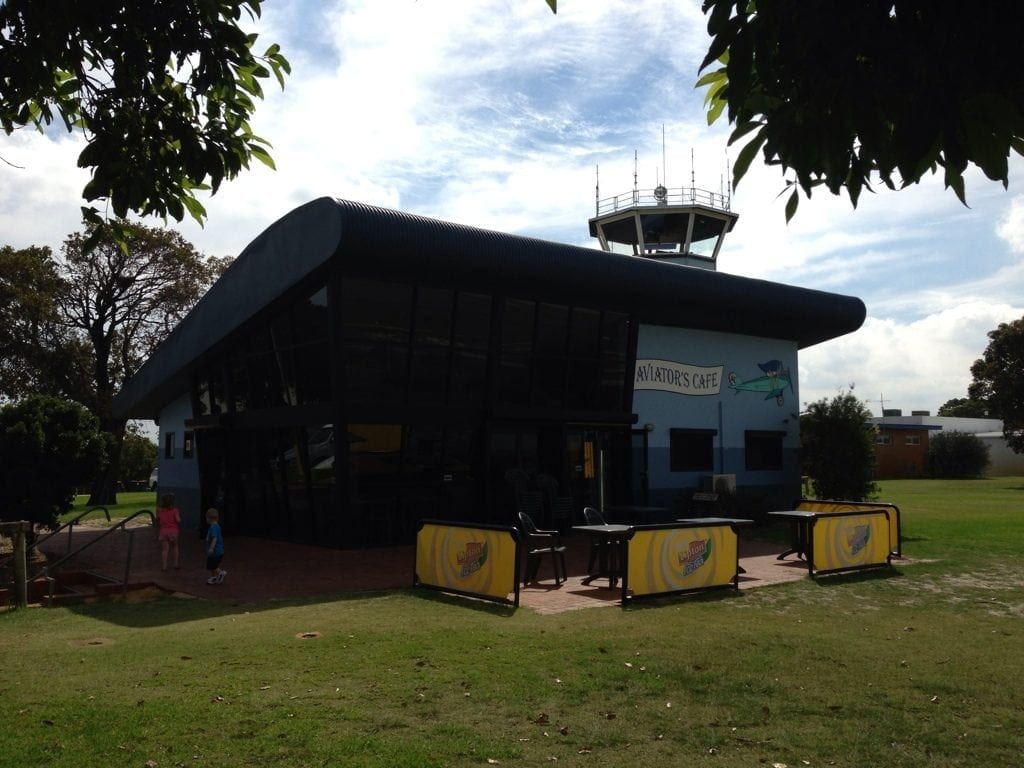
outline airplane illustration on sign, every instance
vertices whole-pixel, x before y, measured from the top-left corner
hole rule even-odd
[[[728,374],[729,387],[737,393],[742,392],[750,392],[765,393],[765,400],[775,398],[779,406],[784,405],[784,392],[787,387],[794,393],[790,370],[777,359],[757,364],[763,375],[749,380],[740,380],[734,372]]]

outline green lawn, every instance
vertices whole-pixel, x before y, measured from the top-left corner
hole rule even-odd
[[[140,492],[122,492],[117,494],[117,504],[105,506],[112,519],[124,518],[140,510],[147,509],[154,513],[158,502],[157,494],[151,491],[142,491]],[[65,522],[83,512],[90,512],[82,519],[96,521],[104,519],[104,515],[99,509],[88,504],[89,495],[85,494],[76,497],[72,511],[60,517],[61,523]]]
[[[591,609],[551,616],[410,590],[251,605],[168,598],[137,604],[113,602],[76,607],[14,611],[0,615],[0,697],[6,713],[0,763],[6,766],[466,766],[773,766],[1021,766],[1024,758],[1024,478],[962,482],[884,482],[881,497],[903,509],[904,553],[913,561],[888,571],[832,577],[733,593],[655,601],[629,608]]]

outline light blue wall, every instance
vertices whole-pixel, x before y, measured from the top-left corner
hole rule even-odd
[[[200,489],[197,452],[193,441],[193,453],[191,458],[184,458],[185,420],[192,418],[191,398],[186,394],[163,408],[160,413],[159,428],[160,433],[158,459],[159,472],[158,495],[168,492],[175,494],[177,504],[182,514],[182,527],[184,531],[198,530],[200,518]],[[175,434],[175,449],[173,458],[166,458],[166,445],[168,432]]]
[[[786,508],[799,494],[799,399],[797,345],[791,341],[655,326],[640,326],[633,409],[638,416],[638,428],[649,424],[649,501],[655,505],[669,504],[682,490],[698,488],[708,472],[671,472],[669,461],[669,430],[673,428],[717,430],[714,440],[714,474],[735,474],[739,496],[767,507]],[[745,469],[744,433],[748,430],[784,431],[782,471],[749,471]],[[759,365],[771,364],[777,369],[788,369],[790,384],[775,379],[774,386],[782,389],[778,394],[743,389],[769,386]],[[730,383],[730,373],[734,376],[735,389]],[[648,364],[644,361],[667,361]]]

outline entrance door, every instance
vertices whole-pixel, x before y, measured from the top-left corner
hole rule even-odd
[[[565,446],[566,469],[575,506],[580,510],[586,505],[601,509],[608,506],[634,503],[630,470],[632,464],[630,452],[630,435],[628,429],[603,428],[585,428],[570,426],[566,431]]]
[[[497,427],[491,430],[488,439],[488,508],[490,521],[501,524],[515,524],[516,502],[516,493],[535,488],[539,465],[539,430],[530,428]]]

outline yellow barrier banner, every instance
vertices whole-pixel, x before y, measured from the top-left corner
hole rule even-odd
[[[814,522],[812,538],[812,561],[810,565],[812,571],[827,571],[887,564],[891,549],[889,538],[890,530],[889,515],[884,511],[879,510],[862,514],[829,516],[824,514]]]
[[[636,528],[628,544],[627,584],[634,596],[651,595],[679,591],[687,591],[736,583],[738,564],[738,542],[735,530],[729,524],[690,527]]]
[[[516,592],[516,569],[517,543],[511,529],[471,527],[440,522],[425,522],[416,536],[416,578],[418,583],[446,590],[471,594],[503,601],[509,601],[509,595]]]
[[[889,531],[891,554],[902,556],[900,522],[900,512],[896,505],[888,503],[858,502],[846,501],[831,501],[812,499],[801,499],[795,509],[806,511],[826,512],[885,510],[889,512]]]

